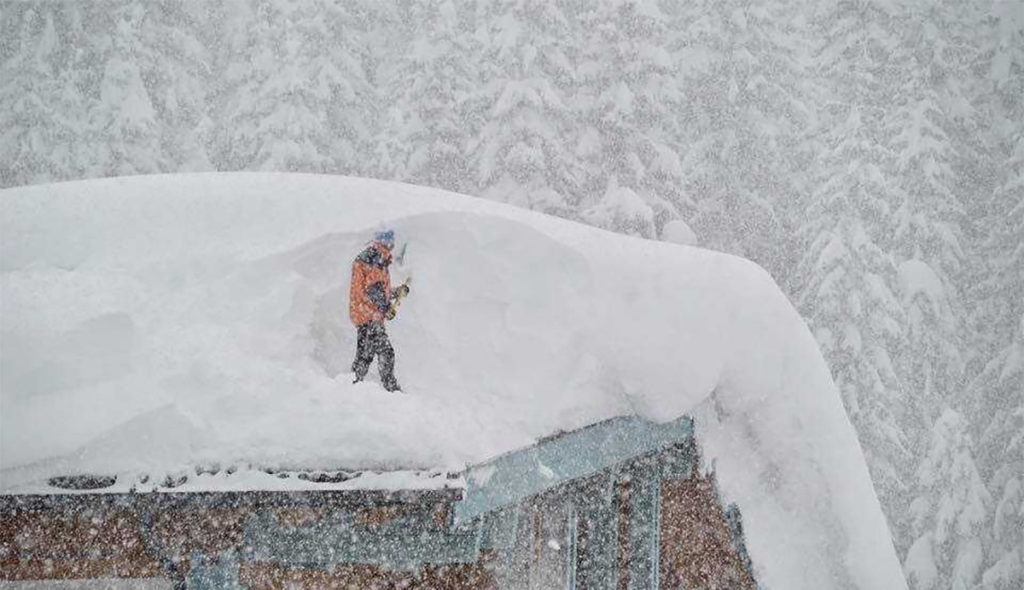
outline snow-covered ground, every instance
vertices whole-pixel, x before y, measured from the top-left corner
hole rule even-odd
[[[201,174],[123,178],[20,188],[0,192],[2,307],[0,336],[0,490],[10,493],[38,490],[47,477],[80,473],[158,476],[203,467],[455,471],[558,432],[626,413],[661,421],[692,414],[706,461],[714,462],[725,499],[740,504],[758,577],[770,588],[906,588],[861,452],[824,361],[803,322],[767,274],[746,260],[682,245],[639,240],[486,201],[424,188],[361,179],[277,174]],[[389,329],[398,354],[397,375],[407,394],[388,394],[374,383],[350,384],[355,333],[346,315],[350,263],[374,229],[392,226],[409,250],[392,278],[414,277],[412,292]]]

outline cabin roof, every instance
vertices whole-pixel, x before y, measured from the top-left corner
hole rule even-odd
[[[471,520],[573,480],[585,478],[629,461],[687,443],[693,436],[693,423],[687,416],[662,425],[636,416],[623,416],[547,437],[528,447],[512,451],[456,474],[437,471],[413,472],[286,471],[243,469],[196,469],[194,473],[181,473],[131,482],[119,481],[116,476],[82,475],[53,478],[33,493],[0,493],[0,511],[143,504],[156,509],[177,507],[312,506],[378,503],[456,502],[456,521]],[[249,485],[251,489],[231,489],[237,482],[239,488]],[[253,481],[268,484],[262,487],[253,486]]]

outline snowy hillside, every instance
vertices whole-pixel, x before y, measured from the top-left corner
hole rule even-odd
[[[793,308],[764,271],[743,259],[684,246],[635,239],[490,202],[420,187],[350,178],[276,174],[203,174],[121,178],[12,189],[0,192],[2,304],[0,488],[8,494],[37,490],[47,477],[71,474],[165,474],[210,464],[283,468],[460,469],[558,432],[631,413],[661,421],[692,414],[706,461],[715,463],[725,500],[738,502],[744,513],[749,549],[761,580],[770,588],[904,588],[904,580],[857,441],[814,340]],[[392,269],[394,280],[414,276],[413,291],[389,329],[398,354],[397,375],[408,394],[388,394],[374,383],[350,384],[355,332],[347,318],[349,266],[372,230],[389,226],[409,245],[404,265]]]

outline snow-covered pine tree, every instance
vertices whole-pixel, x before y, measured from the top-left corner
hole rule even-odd
[[[578,87],[576,94],[580,115],[580,130],[576,151],[585,168],[584,194],[594,196],[582,204],[581,217],[589,223],[622,232],[654,238],[667,221],[680,217],[682,167],[680,163],[676,112],[681,99],[681,92],[673,68],[672,58],[666,47],[667,19],[654,0],[612,0],[594,5],[587,4],[575,7],[584,33],[576,72]]]
[[[231,147],[222,156],[240,168],[285,171],[326,172],[346,172],[361,168],[359,161],[369,150],[368,138],[374,117],[375,95],[367,80],[362,46],[363,20],[351,16],[349,4],[334,4],[321,0],[303,3],[284,3],[256,0],[245,44],[251,60],[244,69],[237,63],[227,72],[229,98],[225,105],[224,124],[219,145]]]
[[[979,289],[985,312],[980,316],[992,342],[998,345],[984,369],[969,388],[969,398],[973,403],[972,423],[980,434],[979,462],[983,476],[994,499],[993,511],[990,516],[992,543],[986,554],[986,569],[982,577],[984,590],[1019,588],[1024,582],[1024,445],[1024,124],[1011,133],[1015,139],[1012,150],[1001,168],[1002,175],[991,200],[989,222],[991,231],[984,249],[989,275]]]
[[[991,232],[987,250],[991,253],[992,276],[993,288],[989,294],[999,302],[998,309],[1006,325],[1003,343],[1019,336],[1015,329],[1016,320],[1024,314],[1024,123],[1020,123],[1014,134],[1011,151],[1003,163],[1001,177],[992,198]]]
[[[1011,137],[1014,130],[1019,129],[1024,118],[1024,14],[1016,0],[991,0],[986,21],[989,27],[982,29],[982,48],[985,82],[980,94],[993,112],[992,130],[1001,135],[1009,131],[1003,138]]]
[[[944,49],[949,31],[937,31],[933,24],[942,20],[928,7],[911,4],[899,15],[901,42],[894,52],[899,57],[896,100],[889,106],[890,127],[898,131],[891,142],[897,158],[896,174],[899,202],[894,211],[896,224],[892,249],[899,265],[901,293],[908,319],[908,336],[899,353],[898,369],[907,393],[908,431],[923,443],[937,415],[936,409],[955,401],[963,386],[966,337],[962,296],[965,286],[960,281],[968,255],[964,242],[965,217],[955,169],[958,163],[965,160],[952,136],[956,129],[955,116],[946,109],[955,104],[969,111],[957,85],[944,82],[956,74]],[[960,113],[964,120],[974,119],[973,113]]]
[[[868,126],[860,119],[858,107],[849,107],[846,121],[833,123],[817,168],[822,171],[819,186],[804,203],[807,222],[798,229],[803,251],[793,277],[796,304],[807,320],[830,365],[845,406],[857,430],[875,486],[884,507],[897,506],[909,488],[912,459],[902,421],[903,391],[893,363],[905,323],[905,316],[895,292],[897,269],[880,236],[886,236],[891,212],[889,186],[880,170],[888,165],[892,154],[873,140]],[[889,513],[891,525],[897,515]]]
[[[549,213],[566,215],[578,199],[576,158],[569,139],[575,121],[570,96],[573,73],[572,54],[575,31],[557,3],[549,0],[484,0],[478,4],[476,37],[481,46],[478,88],[467,97],[467,107],[473,114],[472,119],[483,123],[470,144],[472,163],[481,191],[481,196]]]
[[[60,4],[13,3],[4,7],[5,18],[0,20],[0,105],[0,188],[78,178],[83,175],[78,145],[83,129],[85,99],[81,93],[75,42],[81,41],[81,25],[71,20],[73,7]]]
[[[1003,158],[984,222],[989,231],[983,250],[990,274],[980,286],[981,332],[987,335],[982,353],[991,359],[976,380],[970,392],[978,407],[972,422],[981,433],[979,453],[983,476],[994,499],[991,527],[992,543],[986,554],[986,564],[981,587],[985,590],[1005,590],[1024,587],[1024,429],[1024,14],[1010,7],[1011,2],[996,2],[995,23],[999,42],[991,54],[990,71],[994,153]]]
[[[208,109],[215,123],[208,144],[208,153],[215,168],[222,171],[244,169],[252,159],[256,150],[252,119],[243,115],[252,109],[252,98],[248,92],[254,82],[254,70],[267,66],[260,61],[263,54],[251,44],[256,38],[253,31],[256,25],[255,8],[251,0],[224,0],[212,6],[201,22],[200,36],[210,53],[213,76],[208,93]]]
[[[161,157],[161,169],[168,172],[187,171],[205,171],[213,169],[207,147],[215,126],[210,114],[209,88],[213,86],[212,58],[208,45],[203,42],[201,21],[206,17],[205,6],[191,4],[186,0],[168,0],[149,6],[140,31],[140,40],[153,49],[154,60],[142,65],[142,75],[147,84],[160,129]]]
[[[773,1],[754,3],[731,0],[677,3],[671,6],[671,45],[683,95],[679,110],[685,193],[693,199],[695,208],[688,217],[706,246],[752,258],[783,282],[791,269],[791,230],[777,208],[795,205],[807,190],[805,173],[812,153],[805,139],[814,122],[809,62],[810,30],[805,7],[788,2]],[[793,220],[801,216],[794,210]]]
[[[986,472],[988,485],[995,499],[991,523],[992,544],[987,553],[986,569],[982,577],[984,590],[1007,590],[1024,586],[1024,316],[1023,314],[1014,340],[991,364],[984,376],[991,379],[985,384],[992,388],[987,397],[993,400],[1001,400],[1000,407],[992,407],[992,422],[984,431],[981,442],[986,461],[990,466]]]
[[[899,300],[896,262],[890,253],[894,207],[899,201],[896,159],[887,140],[894,133],[886,124],[896,66],[892,50],[896,46],[895,21],[887,2],[828,2],[814,19],[822,44],[816,55],[824,103],[813,142],[820,153],[813,165],[812,191],[801,205],[804,222],[799,231],[801,258],[790,289],[828,359],[845,405],[865,451],[869,469],[899,550],[905,549],[908,535],[900,518],[907,504],[915,463],[904,421],[908,407],[895,363],[907,320]]]
[[[975,403],[973,422],[981,433],[978,457],[982,474],[994,500],[988,520],[991,543],[986,549],[982,588],[986,590],[1008,590],[1021,587],[1024,582],[1024,313],[1016,324],[1012,341],[991,360],[969,389]]]
[[[992,499],[982,480],[974,461],[969,426],[962,414],[946,408],[935,422],[927,454],[917,471],[917,494],[910,507],[915,539],[908,552],[904,567],[912,590],[972,590],[980,580],[987,541],[986,523]]]
[[[479,48],[473,37],[470,11],[464,5],[453,0],[410,0],[399,12],[411,38],[393,67],[382,72],[381,82],[389,101],[383,113],[384,120],[375,146],[376,176],[468,193],[477,193],[468,158],[468,142],[478,122],[467,116],[466,99],[476,86],[478,78],[475,60]]]
[[[1020,294],[1024,288],[1024,251],[1017,250],[1023,228],[1021,219],[1013,215],[1024,193],[1024,15],[1010,8],[1011,2],[993,2],[984,38],[981,81],[977,100],[986,115],[988,130],[985,139],[990,146],[994,182],[990,185],[991,193],[977,202],[976,213],[982,244],[978,263],[977,286],[972,295],[977,302],[973,315],[982,359],[985,364],[1007,346],[1014,336],[1015,320],[1022,304]]]
[[[80,4],[89,35],[87,63],[91,64],[97,83],[89,89],[87,130],[83,142],[86,147],[85,175],[101,177],[162,172],[167,168],[163,163],[161,145],[161,129],[150,91],[151,80],[146,79],[147,64],[155,64],[160,58],[144,37],[148,19],[153,18],[146,6],[132,2],[98,2]]]
[[[229,112],[221,120],[226,123],[226,132],[232,139],[234,155],[244,169],[321,172],[330,168],[330,158],[325,140],[319,136],[326,123],[322,113],[315,110],[319,102],[310,79],[309,63],[300,56],[302,39],[294,30],[307,15],[300,4],[284,4],[256,0],[253,9],[254,16],[249,29],[246,45],[251,48],[249,67],[238,67],[236,72],[244,81],[237,86]]]
[[[22,47],[6,65],[12,71],[3,77],[3,99],[13,101],[0,115],[8,123],[10,136],[2,148],[19,151],[2,160],[24,172],[36,168],[38,182],[88,177],[166,171],[211,169],[205,154],[205,133],[209,128],[205,87],[210,75],[206,49],[196,38],[198,30],[192,8],[177,0],[148,6],[133,2],[14,4],[11,12],[22,25],[9,38],[36,45]]]
[[[352,1],[339,3],[328,0],[317,0],[314,11],[323,22],[308,34],[313,43],[308,49],[318,63],[316,82],[326,103],[323,108],[327,118],[328,148],[334,161],[333,172],[345,174],[359,174],[370,169],[371,157],[382,95],[374,85],[378,57],[370,52],[381,47],[377,39],[378,33],[392,22],[388,7],[371,0]]]

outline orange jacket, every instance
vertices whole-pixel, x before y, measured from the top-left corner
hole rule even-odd
[[[391,304],[392,294],[388,269],[391,262],[391,252],[380,244],[374,243],[367,247],[353,262],[349,301],[349,311],[352,322],[358,326],[374,321],[383,322],[387,311]]]

